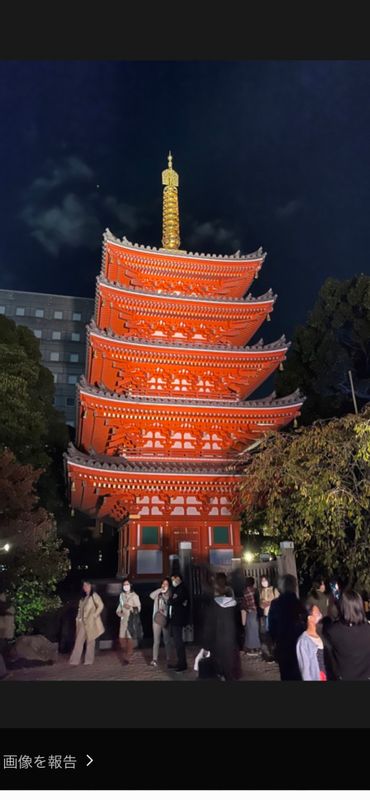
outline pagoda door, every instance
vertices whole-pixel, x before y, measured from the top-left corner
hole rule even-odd
[[[178,525],[173,527],[171,539],[172,543],[172,552],[177,555],[179,551],[179,542],[191,542],[192,546],[192,556],[199,559],[200,553],[200,525],[192,525],[184,525],[183,527]]]

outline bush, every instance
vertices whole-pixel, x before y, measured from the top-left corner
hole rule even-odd
[[[49,593],[51,588],[35,579],[25,578],[14,587],[11,597],[13,603],[15,607],[15,617],[16,633],[20,635],[32,632],[32,624],[34,620],[42,614],[57,609],[61,607],[61,600],[57,595]]]

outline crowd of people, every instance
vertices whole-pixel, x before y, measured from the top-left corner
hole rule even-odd
[[[319,577],[313,584],[304,602],[298,597],[296,577],[289,575],[283,576],[278,589],[264,574],[257,585],[254,577],[247,577],[241,597],[237,596],[224,573],[216,573],[202,599],[200,628],[198,637],[201,648],[193,665],[201,679],[238,680],[241,676],[241,660],[244,656],[277,663],[282,681],[370,680],[370,627],[367,601],[352,589],[340,588],[335,580],[328,585],[323,577]],[[160,586],[149,594],[153,602],[152,623],[153,646],[151,667],[158,667],[161,639],[164,645],[165,667],[184,673],[188,667],[183,631],[189,620],[190,598],[187,587],[178,571],[162,581]],[[76,618],[76,636],[70,664],[79,665],[85,648],[84,665],[93,664],[96,641],[104,631],[102,619],[103,602],[92,584],[85,580]],[[116,611],[119,621],[119,642],[124,664],[130,664],[135,646],[143,636],[140,614],[142,601],[127,577],[123,583]]]

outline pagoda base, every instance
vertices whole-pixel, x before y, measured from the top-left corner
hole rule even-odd
[[[170,573],[179,556],[179,544],[187,541],[191,546],[191,560],[194,565],[202,564],[221,571],[231,567],[232,559],[240,557],[241,552],[240,537],[240,520],[213,516],[201,520],[184,517],[143,517],[139,515],[130,515],[120,529],[119,542],[118,575],[130,575],[131,580],[149,581],[155,578],[159,581]]]

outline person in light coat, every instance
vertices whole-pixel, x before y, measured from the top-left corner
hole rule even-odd
[[[84,665],[93,665],[95,656],[95,643],[97,638],[103,633],[105,629],[101,619],[101,615],[104,605],[100,597],[95,590],[95,586],[86,580],[83,584],[83,596],[79,603],[76,621],[76,635],[75,644],[70,659],[70,665],[78,666],[80,663],[85,644],[86,646]]]
[[[154,600],[153,609],[153,653],[151,666],[156,667],[158,662],[158,657],[161,635],[163,635],[167,664],[171,662],[171,639],[168,616],[169,614],[169,603],[171,591],[169,578],[164,578],[160,588],[155,590],[150,594],[150,598]]]
[[[123,591],[120,595],[116,613],[120,619],[119,640],[120,645],[123,655],[124,664],[129,664],[131,658],[133,653],[135,641],[131,636],[129,629],[129,621],[130,615],[135,609],[139,613],[141,609],[141,604],[139,596],[135,592],[129,579],[125,579],[123,583]]]

